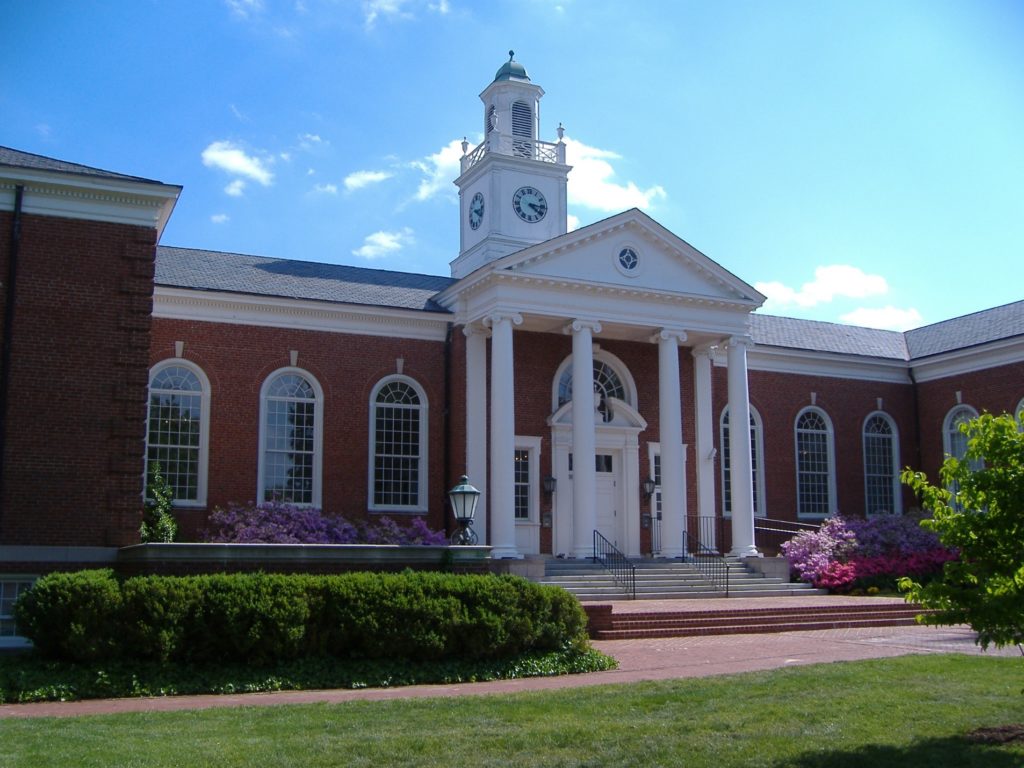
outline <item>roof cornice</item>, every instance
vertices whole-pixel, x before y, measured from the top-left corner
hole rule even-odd
[[[443,342],[452,318],[446,314],[372,306],[344,305],[328,302],[176,288],[159,285],[155,287],[153,316],[157,318],[271,327],[362,335],[393,337]]]

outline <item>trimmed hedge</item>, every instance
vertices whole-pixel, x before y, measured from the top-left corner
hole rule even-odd
[[[344,659],[399,659],[413,661],[509,658],[526,652],[555,650],[586,643],[586,617],[575,597],[556,587],[542,586],[514,576],[458,575],[435,573],[354,573],[337,575],[223,574],[178,577],[148,576],[120,579],[110,569],[46,575],[19,599],[15,609],[18,626],[44,657],[69,661],[134,660],[263,665],[305,657],[332,656]]]

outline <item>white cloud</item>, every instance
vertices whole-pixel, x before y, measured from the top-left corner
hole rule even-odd
[[[903,309],[890,306],[882,308],[859,308],[840,317],[843,322],[866,327],[899,331],[904,331],[918,327],[923,324],[923,318],[915,308]]]
[[[330,142],[316,134],[306,133],[299,136],[299,147],[304,150],[309,151],[319,148],[329,146]]]
[[[357,171],[347,175],[343,182],[346,190],[351,191],[357,190],[372,184],[378,183],[390,178],[394,175],[390,172],[384,171]]]
[[[230,110],[235,117],[241,122],[246,123],[250,122],[249,117],[240,110],[234,103],[228,105]]]
[[[227,223],[230,219],[229,215],[222,213],[211,215],[210,219],[212,223],[216,224],[220,224]]]
[[[589,146],[579,141],[565,137],[567,162],[573,169],[569,176],[567,191],[568,203],[606,212],[617,212],[631,208],[649,209],[655,200],[666,198],[666,193],[663,187],[656,185],[644,190],[631,181],[621,184],[614,181],[615,171],[609,160],[621,159],[619,154]]]
[[[44,139],[50,138],[52,132],[51,125],[44,123],[40,123],[35,126],[36,132]]]
[[[390,21],[409,20],[416,18],[415,11],[420,8],[425,8],[430,12],[445,15],[449,13],[451,9],[449,0],[363,0],[362,5],[365,26],[368,30],[373,28],[378,20]]]
[[[229,141],[218,141],[210,144],[202,153],[202,162],[208,167],[218,168],[234,176],[241,176],[256,181],[264,186],[269,186],[273,181],[273,174],[266,166],[265,161],[253,155],[249,155],[240,147]]]
[[[236,179],[232,181],[225,187],[224,192],[228,195],[234,197],[239,197],[243,195],[246,184],[244,180],[240,179]]]
[[[567,231],[573,231],[579,228],[580,224],[580,220],[578,217],[571,214],[567,214]]]
[[[757,282],[754,287],[768,298],[764,308],[769,309],[788,306],[811,307],[821,303],[832,301],[835,297],[860,298],[887,294],[889,287],[884,277],[877,275],[870,275],[855,267],[847,265],[830,265],[816,268],[814,280],[805,284],[798,290],[777,282]]]
[[[338,186],[332,183],[326,183],[322,184],[316,184],[313,189],[314,192],[335,195],[338,193]]]
[[[246,19],[255,14],[263,10],[263,4],[262,0],[226,0],[227,6],[233,13],[241,18]]]
[[[393,232],[379,231],[367,236],[362,246],[352,251],[354,255],[371,260],[395,253],[410,245],[415,243],[413,229],[405,227],[402,231]]]
[[[417,200],[424,201],[433,197],[440,191],[447,190],[454,194],[452,183],[458,176],[460,172],[460,161],[462,154],[462,139],[454,139],[437,152],[423,159],[411,163],[412,167],[421,171],[425,177],[420,183],[415,196]]]

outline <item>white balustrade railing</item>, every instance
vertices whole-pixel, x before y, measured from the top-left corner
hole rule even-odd
[[[536,160],[541,162],[566,164],[564,142],[553,143],[521,137],[512,136],[494,131],[487,139],[461,158],[461,171],[465,172],[483,159],[486,154],[491,153]]]

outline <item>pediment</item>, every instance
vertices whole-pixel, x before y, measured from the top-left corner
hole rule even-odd
[[[510,255],[490,265],[494,270],[521,276],[614,287],[618,289],[661,293],[759,306],[766,299],[763,295],[640,211],[634,209]]]

